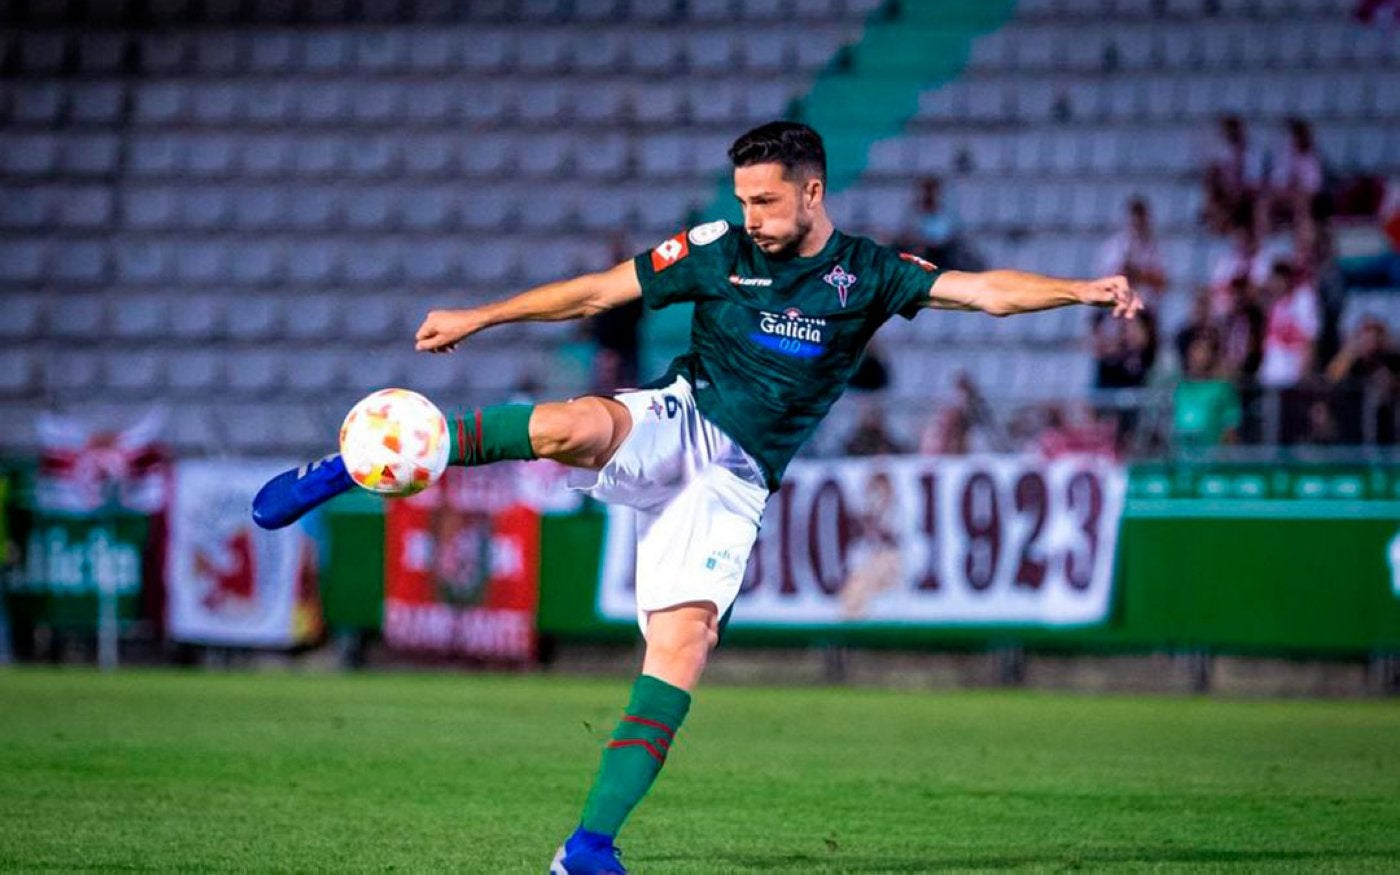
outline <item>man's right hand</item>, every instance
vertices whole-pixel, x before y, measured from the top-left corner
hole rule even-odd
[[[416,350],[438,353],[453,351],[458,343],[486,326],[486,322],[476,310],[434,310],[429,313],[416,333]]]

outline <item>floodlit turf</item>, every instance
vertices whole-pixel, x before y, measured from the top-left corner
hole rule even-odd
[[[1027,693],[910,693],[829,689],[712,688],[702,692],[661,781],[622,836],[625,858],[637,873],[806,872],[906,873],[975,870],[1395,871],[1400,864],[1400,708],[1393,702],[1242,702],[1184,699],[1103,698]],[[0,869],[544,872],[557,841],[573,824],[600,745],[626,695],[625,683],[587,680],[459,675],[229,675],[0,670]]]

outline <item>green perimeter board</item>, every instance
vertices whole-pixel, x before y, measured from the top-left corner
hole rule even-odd
[[[327,567],[321,579],[321,595],[326,626],[332,630],[377,630],[382,626],[385,570],[385,520],[382,500],[358,489],[334,499],[324,512],[329,540]]]
[[[826,643],[889,648],[929,647],[976,648],[1013,643],[1049,650],[1112,652],[1202,648],[1248,654],[1317,654],[1349,656],[1400,649],[1400,597],[1390,584],[1389,545],[1400,529],[1389,472],[1383,477],[1368,476],[1367,501],[1337,498],[1288,500],[1320,482],[1349,482],[1351,471],[1269,473],[1269,488],[1248,499],[1201,500],[1200,491],[1220,490],[1221,474],[1258,481],[1258,471],[1197,470],[1171,473],[1177,487],[1158,499],[1130,499],[1120,533],[1113,604],[1105,625],[1062,629],[1032,626],[936,627],[854,627],[730,626],[725,643],[749,646],[795,646]],[[605,516],[593,513],[549,519],[545,530],[540,619],[540,633],[578,641],[631,641],[638,634],[633,623],[600,621],[595,606]],[[1337,517],[1359,507],[1358,518]]]

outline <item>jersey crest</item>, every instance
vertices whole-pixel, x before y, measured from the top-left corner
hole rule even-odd
[[[847,305],[849,288],[857,282],[858,277],[846,271],[839,263],[832,271],[823,277],[823,281],[835,288],[838,292],[840,303],[843,308]]]

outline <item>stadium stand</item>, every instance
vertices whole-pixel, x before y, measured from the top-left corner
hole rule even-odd
[[[965,234],[986,264],[1084,275],[1134,193],[1151,201],[1173,285],[1161,305],[1165,333],[1181,315],[1220,245],[1200,229],[1202,167],[1215,118],[1231,111],[1264,128],[1296,114],[1312,120],[1330,171],[1400,176],[1400,47],[1389,33],[1352,22],[1345,4],[1323,0],[1034,0],[1017,4],[887,4],[876,0],[431,2],[360,2],[352,22],[341,3],[9,3],[0,44],[0,272],[5,308],[2,394],[23,407],[144,404],[156,397],[209,418],[175,431],[181,452],[317,453],[342,411],[365,389],[395,382],[481,404],[530,385],[554,394],[586,390],[587,372],[565,365],[572,329],[534,325],[482,337],[469,356],[423,359],[412,352],[409,333],[427,307],[485,300],[549,278],[603,266],[619,229],[636,249],[720,208],[728,142],[748,125],[797,113],[833,139],[833,211],[840,225],[889,239],[909,224],[917,177],[934,173],[946,179]],[[946,394],[959,367],[974,372],[990,398],[1021,401],[1082,396],[1093,376],[1084,313],[1065,311],[1003,321],[939,312],[889,326],[883,340],[897,389]],[[887,86],[898,73],[911,92],[899,118],[851,108],[849,124],[824,95]],[[1348,306],[1348,326],[1366,311],[1397,325],[1396,297],[1381,291]],[[7,426],[1,439],[12,450],[33,445],[26,429]],[[916,429],[923,413],[908,410],[899,428]],[[272,410],[285,428],[259,428]]]

